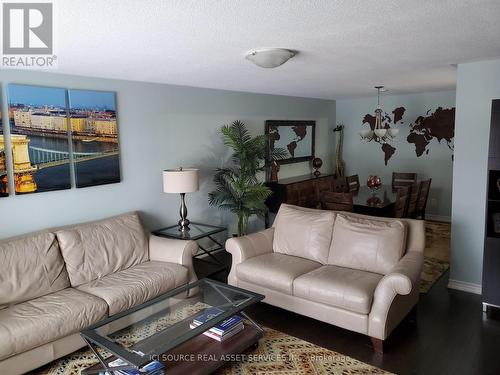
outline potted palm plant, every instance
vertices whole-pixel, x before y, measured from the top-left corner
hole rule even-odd
[[[236,214],[238,221],[238,236],[246,235],[249,218],[253,215],[263,217],[268,211],[265,201],[273,192],[263,183],[258,181],[257,173],[263,171],[265,167],[267,136],[263,135],[252,137],[243,122],[238,120],[229,125],[224,125],[220,130],[224,144],[233,150],[232,156],[233,166],[225,168],[218,168],[214,176],[215,190],[208,194],[209,205],[217,206],[221,209],[228,210]],[[272,160],[277,160],[285,157],[286,153],[285,149],[275,148],[269,155]]]

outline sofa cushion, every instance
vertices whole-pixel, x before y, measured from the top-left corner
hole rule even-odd
[[[298,297],[312,301],[317,302],[363,314],[368,314],[371,310],[374,292],[383,275],[374,273],[335,266],[326,265],[314,270],[295,279],[293,285],[293,294]]]
[[[180,286],[188,282],[188,269],[182,265],[165,262],[150,261],[132,267],[128,269],[111,274],[104,277],[79,286],[78,290],[94,295],[103,299],[109,305],[109,314],[113,315],[145,302],[176,287]]]
[[[386,221],[356,217],[349,217],[342,214],[338,214],[334,224],[333,234],[328,263],[334,265],[383,274],[387,274],[398,262],[404,254],[406,241],[406,227],[404,223],[398,220]]]
[[[273,225],[275,229],[273,243],[273,252],[296,256],[304,258],[325,264],[327,263],[333,228],[335,213],[331,211],[313,210],[305,210],[286,204],[282,204],[277,215]]]
[[[238,279],[265,287],[291,295],[292,294],[293,282],[295,278],[312,270],[321,266],[321,264],[307,259],[278,253],[268,253],[248,259],[236,266],[236,274]]]
[[[67,272],[60,252],[58,243],[54,234],[47,232],[38,233],[0,242],[0,310],[8,305],[22,302],[61,290],[70,286]]]
[[[149,260],[147,235],[141,223],[137,213],[130,213],[96,222],[77,225],[71,228],[63,229],[56,232],[72,286],[77,286],[144,262]]]
[[[104,301],[96,297],[76,290],[71,287],[57,292],[50,294],[0,310],[0,360],[28,350],[77,332],[107,317],[108,306]]]

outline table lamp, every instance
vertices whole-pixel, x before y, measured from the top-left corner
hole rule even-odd
[[[181,167],[177,169],[169,169],[163,171],[163,187],[165,193],[178,193],[181,197],[180,216],[181,218],[178,223],[179,225],[179,231],[184,232],[189,230],[189,224],[190,222],[187,218],[187,208],[185,202],[185,194],[199,190],[199,169],[185,168]]]

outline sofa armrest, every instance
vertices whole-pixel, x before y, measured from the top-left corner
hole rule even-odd
[[[187,268],[189,272],[188,277],[190,283],[196,281],[197,277],[193,267],[193,256],[198,252],[198,245],[195,241],[189,240],[189,241],[173,239],[157,236],[151,234],[149,238],[149,256],[151,261],[157,261],[174,263],[182,265]]]
[[[418,301],[420,276],[423,264],[423,253],[418,251],[408,251],[390,272],[381,279],[375,290],[373,303],[371,311],[369,315],[369,323],[368,330],[369,336],[384,340],[392,330],[406,315]],[[404,298],[396,298],[399,296],[404,296]]]
[[[227,240],[225,245],[226,249],[232,256],[232,264],[230,272],[228,276],[228,284],[236,286],[236,266],[249,258],[272,252],[273,239],[274,235],[274,228],[270,228],[265,230],[264,230],[241,237],[231,238]]]

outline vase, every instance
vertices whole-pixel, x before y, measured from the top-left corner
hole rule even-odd
[[[367,186],[373,193],[377,191],[380,187],[382,184],[381,178],[375,175],[370,175],[367,180]]]

